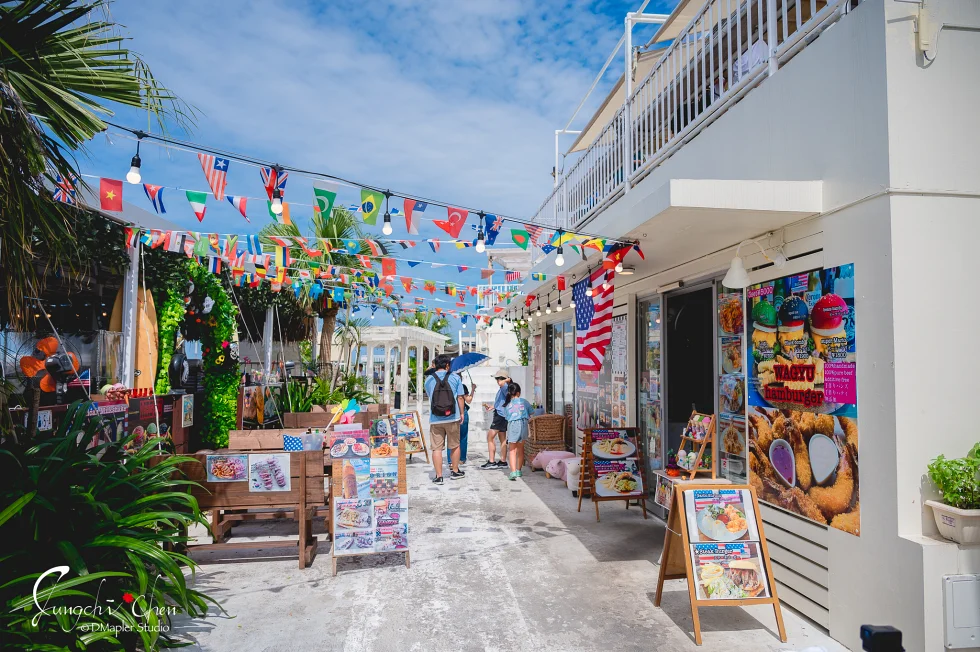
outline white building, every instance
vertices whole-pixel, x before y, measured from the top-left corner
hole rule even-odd
[[[694,401],[699,410],[717,413],[727,399],[718,395],[721,358],[717,312],[721,282],[741,241],[759,239],[740,248],[751,284],[853,263],[853,307],[857,325],[857,408],[860,414],[859,501],[859,536],[767,504],[763,509],[780,598],[852,649],[860,649],[860,624],[893,624],[903,631],[906,650],[939,650],[945,647],[943,576],[980,572],[980,549],[956,545],[939,538],[927,499],[936,497],[925,470],[935,456],[962,457],[980,437],[968,415],[980,384],[955,352],[970,340],[980,314],[975,283],[980,225],[980,4],[974,0],[845,0],[710,0],[702,5],[683,1],[654,40],[673,40],[667,50],[639,56],[634,80],[615,89],[573,148],[579,151],[533,221],[613,239],[637,239],[646,257],[625,259],[633,274],[615,276],[614,315],[625,315],[624,368],[618,382],[628,400],[611,417],[643,428],[649,457],[662,459]],[[574,387],[574,320],[567,311],[532,319],[533,367],[549,409],[583,418],[583,396]],[[594,251],[587,262],[556,268],[553,255],[541,260],[533,270],[580,279],[601,260]],[[721,472],[738,477],[748,463],[728,454]],[[790,261],[778,270],[766,260],[775,259],[779,251]],[[552,286],[551,280],[526,291],[544,296]]]

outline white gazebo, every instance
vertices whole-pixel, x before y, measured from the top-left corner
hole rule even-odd
[[[443,351],[450,338],[418,326],[399,325],[395,326],[366,327],[361,330],[360,344],[368,350],[367,357],[369,364],[365,365],[365,373],[369,375],[374,352],[379,347],[384,349],[383,393],[379,398],[380,403],[392,404],[392,389],[388,379],[391,378],[393,366],[400,362],[403,371],[400,375],[400,386],[396,388],[401,393],[402,399],[401,410],[407,409],[409,394],[408,390],[409,350],[414,347],[416,352],[417,368],[416,367],[417,408],[421,414],[423,401],[423,353],[428,347],[430,360]]]

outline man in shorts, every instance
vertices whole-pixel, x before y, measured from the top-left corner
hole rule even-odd
[[[435,371],[427,376],[424,383],[424,388],[429,398],[430,408],[429,430],[432,459],[435,475],[432,481],[436,484],[443,484],[443,469],[442,450],[448,446],[450,458],[451,479],[462,479],[466,474],[459,470],[460,450],[460,423],[462,418],[464,395],[462,381],[458,374],[451,374],[449,370],[451,360],[450,356],[443,354],[436,357],[434,363]],[[433,394],[437,385],[437,379],[440,381],[446,378],[455,398],[454,412],[446,416],[432,415]]]
[[[493,405],[484,403],[484,409],[488,411],[492,410],[492,419],[487,438],[489,454],[487,462],[481,465],[480,469],[509,468],[506,460],[507,450],[505,441],[507,428],[507,421],[504,409],[504,403],[506,399],[507,389],[510,382],[509,372],[505,369],[501,368],[494,373],[499,388]],[[499,437],[500,443],[500,461],[495,463],[496,451],[496,441]]]

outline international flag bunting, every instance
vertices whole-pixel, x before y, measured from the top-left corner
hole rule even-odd
[[[221,269],[221,259],[218,257],[208,257],[208,263],[207,267],[209,272],[216,274],[220,273]]]
[[[559,275],[557,278],[557,290],[562,291],[566,290],[566,281],[565,276]]]
[[[246,244],[248,253],[254,255],[262,255],[262,246],[258,235],[246,235]]]
[[[613,287],[611,282],[604,288],[605,270],[598,268],[592,272],[590,276],[573,285],[573,298],[576,303],[575,313],[576,319],[576,349],[579,371],[599,372],[602,368],[602,363],[612,335]],[[588,296],[586,292],[588,288],[592,288],[592,297]]]
[[[436,285],[434,281],[424,280],[423,290],[428,292],[433,295],[436,290]]]
[[[142,184],[147,197],[150,201],[156,214],[165,214],[166,212],[163,201],[164,187],[150,184]]]
[[[124,238],[126,247],[131,248],[135,247],[139,235],[139,231],[130,227],[124,227]]]
[[[640,247],[639,243],[635,243],[633,246],[633,250],[639,255],[642,260],[645,260],[645,257]]]
[[[451,206],[447,208],[447,220],[434,220],[433,223],[438,227],[446,232],[453,238],[458,238],[464,224],[468,215],[468,211]]]
[[[547,275],[543,273],[536,272],[532,272],[531,277],[533,281],[543,281],[547,280]]]
[[[429,239],[427,241],[431,248],[434,253],[438,252],[440,248],[440,241],[437,239]]]
[[[180,253],[184,251],[184,242],[185,236],[179,232],[172,232],[169,240],[166,244],[166,250],[171,253]]]
[[[344,247],[348,253],[353,255],[359,253],[360,249],[360,245],[357,240],[349,239],[344,241]]]
[[[411,277],[401,276],[400,280],[406,293],[410,293],[413,288],[413,283]]]
[[[494,271],[491,267],[490,269],[481,269],[481,278],[484,279],[490,279],[493,275]]]
[[[537,295],[531,294],[530,294],[525,298],[525,303],[526,307],[530,307],[536,296]]]
[[[377,191],[361,189],[361,209],[363,221],[367,224],[371,225],[375,225],[380,208],[382,199],[385,195]]]
[[[457,302],[456,305],[458,307],[466,307],[466,306],[465,302]]]
[[[457,268],[460,273],[465,272],[470,267],[462,265],[457,265]]]
[[[274,248],[273,257],[273,261],[277,270],[277,275],[284,273],[285,269],[289,267],[290,263],[289,249],[285,247],[280,247],[278,246]]]
[[[574,238],[574,234],[562,230],[558,230],[553,233],[549,241],[549,244],[554,247],[562,246]]]
[[[378,256],[382,255],[382,251],[380,246],[378,242],[374,240],[370,239],[364,239],[364,242],[368,249],[369,249],[372,256]]]
[[[269,167],[260,167],[260,176],[267,193],[268,199],[272,201],[274,190],[278,188],[281,194],[280,198],[284,197],[286,184],[288,177],[288,172],[282,170],[281,175],[275,168]]]
[[[472,286],[468,286],[467,290],[470,295],[473,296],[477,295],[478,291],[478,288]]]
[[[454,284],[447,284],[446,289],[445,287],[446,293],[446,294],[453,297],[457,296],[457,292],[456,288]]]
[[[329,221],[332,215],[332,210],[337,196],[338,188],[337,184],[323,181],[313,181],[314,203],[316,209],[320,214],[324,222]]]
[[[154,229],[151,236],[151,248],[159,248],[169,244],[173,232]]]
[[[463,314],[461,320],[462,325],[465,326],[466,326],[467,322],[467,315],[465,314]]]
[[[532,224],[525,224],[524,226],[526,231],[529,236],[531,244],[537,245],[538,241],[544,230],[544,227]]]
[[[416,297],[414,300],[415,304],[418,305],[424,305],[424,299],[422,298]]]
[[[206,208],[207,194],[203,192],[187,190],[185,194],[192,209],[199,222],[202,222],[205,216]]]
[[[296,241],[307,256],[314,258],[321,256],[323,252],[317,248],[318,238],[310,238],[308,239],[300,237],[295,239]]]
[[[199,153],[198,156],[203,171],[214,196],[219,201],[223,200],[227,179],[227,173],[229,166],[229,160],[227,159]]]
[[[409,266],[413,268],[418,265],[423,261],[406,260],[405,262],[407,262]]]
[[[593,238],[585,241],[583,245],[584,248],[589,248],[594,249],[601,252],[605,246],[605,239],[601,238]]]
[[[402,247],[402,249],[413,248],[418,244],[416,241],[406,240],[396,240],[394,242]]]
[[[391,258],[384,258],[381,260],[382,266],[382,276],[388,277],[396,275],[396,271],[397,265],[395,260]]]
[[[343,288],[339,287],[334,287],[332,293],[334,302],[341,303],[344,301],[344,292]]]
[[[123,193],[122,181],[112,179],[100,178],[100,207],[102,210],[117,211],[122,211],[122,191]]]
[[[76,190],[73,183],[74,176],[70,179],[65,179],[59,173],[55,180],[56,188],[52,196],[54,200],[60,202],[72,205],[76,204]]]
[[[404,201],[404,208],[406,223],[406,227],[409,234],[415,235],[419,235],[419,218],[415,213],[423,213],[427,207],[427,203],[406,198]]]
[[[606,270],[614,269],[618,264],[622,263],[626,255],[633,247],[632,243],[617,243],[609,243],[605,248],[602,268]]]
[[[357,255],[357,259],[358,259],[362,267],[370,269],[372,266],[371,261],[369,257],[365,255]]]
[[[269,240],[279,247],[289,247],[293,245],[294,241],[291,236],[267,236]]]
[[[282,202],[282,210],[281,214],[275,214],[272,209],[272,202],[268,200],[267,204],[268,212],[271,219],[276,223],[288,225],[292,225],[290,210],[290,206],[288,202]]]
[[[435,269],[436,268],[440,268],[447,265],[444,263],[430,263],[431,268]]]
[[[549,254],[557,248],[549,242],[542,245],[541,244],[541,249],[542,253],[547,254]]]
[[[238,235],[229,235],[226,239],[223,254],[224,259],[230,264],[238,257],[237,250]]]
[[[493,246],[497,237],[502,229],[504,221],[503,218],[490,214],[486,216],[486,223],[485,246]]]
[[[506,273],[505,278],[506,282],[510,283],[513,282],[518,282],[521,280],[522,276],[521,272],[514,271],[510,271]]]
[[[522,249],[527,250],[530,240],[529,232],[523,229],[511,229],[511,236],[514,243]]]
[[[457,240],[454,243],[457,249],[467,248],[475,245],[475,239],[473,242]]]
[[[323,292],[323,288],[322,284],[318,281],[314,281],[311,285],[309,291],[309,297],[314,300],[317,300],[321,296]]]
[[[246,214],[247,204],[247,197],[241,196],[228,196],[227,199],[231,205],[233,205],[240,213],[245,220],[250,223],[250,221]]]

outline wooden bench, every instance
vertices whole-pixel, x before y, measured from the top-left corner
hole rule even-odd
[[[289,518],[298,521],[299,533],[295,544],[298,548],[299,568],[303,569],[311,563],[317,552],[317,540],[312,533],[312,519],[320,512],[330,513],[324,488],[325,482],[324,452],[318,451],[290,452],[290,490],[279,492],[250,492],[249,482],[208,482],[205,467],[207,452],[194,455],[200,463],[187,463],[180,466],[186,477],[200,485],[191,487],[191,493],[197,500],[202,511],[210,510],[212,543],[188,545],[188,550],[255,549],[270,549],[294,545],[286,541],[239,542],[229,541],[232,526],[240,522]],[[285,453],[281,448],[274,450],[222,450],[213,454]]]

